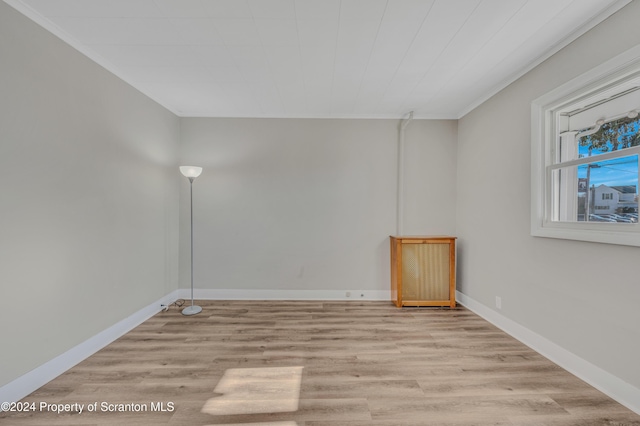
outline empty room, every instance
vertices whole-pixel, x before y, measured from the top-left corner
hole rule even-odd
[[[640,227],[638,223],[640,128],[640,0],[3,0],[0,4],[0,312],[0,425],[63,425],[408,426],[429,425],[562,426],[640,425]]]

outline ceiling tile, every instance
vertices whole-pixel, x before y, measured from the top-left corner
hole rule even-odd
[[[412,22],[407,24],[401,21],[390,21],[384,20],[379,28],[372,51],[367,72],[370,74],[381,74],[376,71],[383,68],[385,75],[388,74],[387,69],[390,68],[397,70],[405,56],[415,37],[420,27],[420,23]]]
[[[291,19],[255,19],[255,25],[263,45],[286,46],[297,45],[299,44],[297,27],[296,21]]]
[[[203,0],[202,5],[209,17],[216,18],[249,19],[253,17],[246,1],[240,0]]]
[[[337,20],[333,21],[325,20],[305,20],[297,20],[297,31],[300,44],[304,46],[325,46],[327,45],[335,48],[338,33],[339,25]]]
[[[257,103],[264,115],[269,116],[281,116],[284,112],[284,107],[277,86],[272,82],[262,82],[254,81],[249,83]]]
[[[320,1],[316,0],[295,0],[295,4],[296,18],[299,20],[323,20],[336,21],[339,19],[341,0],[324,0]]]
[[[199,18],[208,17],[207,12],[201,0],[153,0],[157,7],[161,11],[163,16],[170,18]]]
[[[272,82],[272,75],[269,62],[267,56],[262,47],[256,46],[233,46],[228,48],[228,52],[231,57],[246,81],[252,81],[263,82],[265,81]]]
[[[147,45],[180,45],[184,44],[183,38],[177,29],[168,19],[158,18],[52,18],[52,22],[65,29],[70,35],[83,44],[92,45],[106,44]]]
[[[206,79],[210,79],[214,81],[244,81],[244,77],[240,72],[233,59],[225,46],[192,46],[193,51],[198,57],[200,61],[206,69]]]
[[[358,113],[365,113],[383,100],[386,90],[386,80],[375,81],[371,80],[370,84],[366,84],[362,86],[354,105],[354,111]]]
[[[331,81],[333,75],[335,56],[335,51],[332,47],[316,46],[302,46],[300,49],[300,56],[302,69],[306,80],[315,81]]]
[[[224,42],[216,27],[214,20],[209,18],[177,18],[169,20],[179,34],[183,44],[192,45],[219,45],[224,44]]]
[[[248,0],[248,2],[252,15],[255,19],[296,19],[295,8],[295,4],[294,0],[272,0],[268,1],[260,0]]]
[[[118,67],[125,69],[129,67],[164,68],[184,67],[191,68],[199,68],[204,66],[200,59],[191,48],[186,48],[183,46],[151,46],[129,45],[97,45],[91,46],[99,55]]]
[[[137,31],[136,27],[131,27],[126,19],[100,18],[54,17],[50,20],[81,43],[89,45],[104,44],[122,44],[133,37]]]
[[[237,45],[253,45],[257,46],[261,45],[261,40],[254,23],[254,19],[214,19],[217,31],[221,36],[225,44],[232,46]]]
[[[380,21],[384,14],[388,0],[341,0],[340,17],[341,20],[357,21],[358,20],[373,21]]]
[[[396,0],[387,3],[384,13],[384,20],[397,21],[414,24],[422,22],[431,9],[435,0]]]
[[[274,80],[280,84],[285,84],[289,81],[294,82],[299,82],[303,81],[302,77],[301,60],[298,46],[270,46],[265,48],[270,67]]]
[[[153,0],[111,0],[107,1],[101,0],[29,0],[27,3],[35,10],[43,16],[52,17],[76,17],[99,18],[156,17],[163,17],[162,13]]]
[[[362,68],[362,72],[365,69],[373,48],[380,23],[380,21],[341,21],[336,48],[336,67]]]

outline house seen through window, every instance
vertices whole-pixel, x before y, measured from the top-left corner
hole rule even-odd
[[[640,108],[640,97],[633,91],[629,93],[614,95],[611,100],[607,99],[590,106],[560,113],[558,123],[567,130],[559,132],[559,136],[555,163],[548,166],[552,176],[552,220],[563,222],[600,222],[634,224],[638,222],[638,150],[640,146],[640,117],[636,109],[622,112],[613,111],[615,105],[608,102],[624,97],[636,97]],[[595,113],[602,118],[595,119],[591,126],[575,129],[570,129],[577,124],[583,126],[587,115],[592,118]],[[585,118],[579,116],[585,113]]]

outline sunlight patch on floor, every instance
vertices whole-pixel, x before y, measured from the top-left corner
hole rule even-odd
[[[303,367],[276,367],[272,368],[227,369],[214,391],[223,395],[208,399],[201,411],[213,415],[231,415],[293,412],[298,410],[301,380]],[[294,426],[296,422],[276,422],[274,423],[259,423],[260,426]]]
[[[249,423],[244,423],[240,424],[236,423],[230,424],[204,425],[207,426],[298,426],[298,423],[294,421],[280,421],[276,422],[271,422]]]

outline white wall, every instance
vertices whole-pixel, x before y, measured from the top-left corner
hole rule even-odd
[[[502,297],[502,308],[499,313],[631,385],[640,388],[640,370],[637,363],[640,350],[640,283],[638,273],[639,248],[633,247],[530,237],[530,102],[536,98],[633,46],[640,40],[640,27],[636,24],[640,11],[640,2],[632,2],[625,8],[531,71],[459,121],[457,207],[457,231],[460,236],[459,291],[489,308],[495,309],[495,296]]]
[[[457,160],[457,120],[412,120],[406,128],[404,184],[405,189],[403,231],[403,235],[455,235],[456,229],[455,221]]]
[[[200,293],[220,297],[267,297],[264,289],[279,297],[344,297],[347,290],[356,290],[351,297],[386,298],[389,292],[389,259],[388,236],[396,232],[396,180],[398,120],[228,119],[187,118],[181,121],[181,155],[183,164],[193,163],[204,167],[204,172],[194,183],[194,286],[199,289],[232,291]],[[406,233],[451,233],[454,229],[455,147],[455,121],[414,121],[407,130],[407,184],[405,197],[408,204],[405,229]],[[189,286],[188,182],[185,178],[182,185],[181,238],[181,287]]]
[[[2,339],[0,354],[0,387],[70,349],[177,288],[178,204],[179,179],[176,166],[179,119],[68,46],[4,3],[0,2],[0,283]]]

